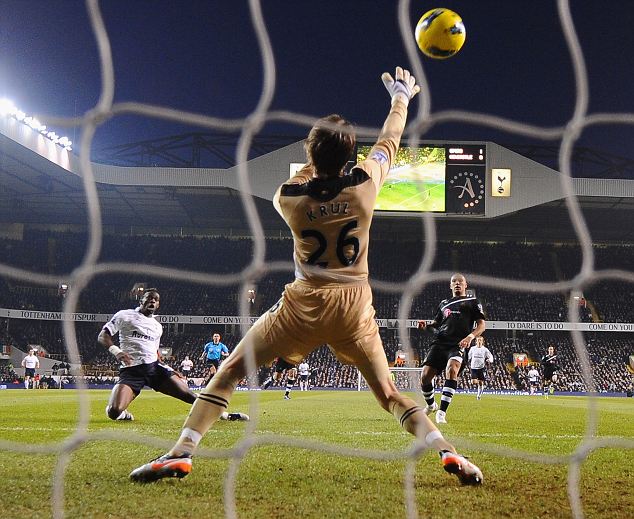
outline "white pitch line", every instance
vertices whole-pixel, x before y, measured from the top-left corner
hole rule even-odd
[[[484,433],[470,432],[464,435],[457,434],[458,437],[463,436],[474,438],[509,438],[532,439],[581,439],[585,437],[580,434],[561,434],[555,435],[523,433]],[[14,426],[0,426],[0,430],[9,431],[39,431],[43,432],[62,431],[75,431],[77,428],[67,427],[36,427]],[[353,435],[376,436],[401,436],[401,431],[397,429],[394,431],[342,431],[338,434],[344,436]],[[218,429],[211,429],[208,434],[226,434],[226,430]],[[279,434],[274,431],[264,430],[256,430],[255,434]],[[305,431],[285,431],[292,435],[301,436]],[[127,433],[131,429],[126,429]]]

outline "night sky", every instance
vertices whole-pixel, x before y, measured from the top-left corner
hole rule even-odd
[[[138,101],[221,117],[245,117],[256,107],[263,83],[261,60],[246,1],[107,0],[101,6],[112,47],[116,79],[115,102]],[[417,19],[428,9],[441,6],[455,10],[463,17],[468,39],[460,54],[446,61],[431,60],[419,54],[430,87],[432,111],[455,109],[483,112],[546,127],[565,125],[573,113],[575,90],[572,63],[561,31],[556,1],[504,2],[497,0],[452,0],[440,4],[412,0],[410,7],[412,29],[405,37],[412,38]],[[315,117],[337,112],[358,124],[379,127],[386,113],[389,101],[378,76],[408,62],[397,20],[396,0],[323,0],[319,2],[264,0],[262,10],[275,53],[277,81],[272,110],[287,110]],[[9,97],[23,112],[72,116],[86,112],[97,102],[100,86],[99,60],[84,1],[76,0],[1,0],[0,5],[0,97]],[[590,82],[589,112],[634,112],[632,98],[634,91],[634,3],[623,1],[592,2],[580,0],[571,2],[571,11],[585,56]],[[114,118],[99,128],[94,141],[94,149],[203,129],[139,116],[126,115]],[[634,159],[632,126],[610,125],[584,131],[579,144]],[[532,139],[472,125],[453,123],[434,126],[423,139],[490,140],[504,144],[540,142]],[[301,136],[307,131],[303,125],[268,125],[263,132]],[[66,128],[66,134],[78,140],[77,132]]]

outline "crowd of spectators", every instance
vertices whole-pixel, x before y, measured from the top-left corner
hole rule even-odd
[[[550,345],[555,346],[558,357],[559,377],[555,389],[563,391],[585,391],[589,389],[582,375],[582,366],[569,334],[558,332],[520,332],[510,339],[504,331],[489,331],[485,333],[487,347],[493,352],[494,362],[487,369],[487,389],[528,391],[527,373],[530,365],[537,365],[541,373],[540,360]],[[595,332],[584,334],[586,341],[584,348],[588,358],[596,390],[600,392],[626,392],[634,382],[634,373],[628,366],[629,355],[633,353],[630,334]],[[239,336],[229,331],[223,332],[221,327],[204,327],[197,326],[189,333],[179,333],[168,330],[162,337],[162,347],[171,352],[164,360],[178,371],[186,355],[195,363],[189,375],[191,379],[203,379],[207,374],[207,365],[201,357],[204,344],[209,341],[213,333],[220,332],[224,343],[232,350],[238,344]],[[311,384],[315,387],[349,389],[356,388],[359,380],[356,368],[341,364],[324,344],[311,353],[306,360],[311,368]],[[89,357],[85,352],[82,359],[84,372],[95,379],[90,383],[104,384],[98,380],[113,381],[118,372],[117,361],[102,347],[98,345],[96,353]],[[414,354],[408,356],[404,367],[420,367],[429,345],[430,336],[412,329],[410,339]],[[394,365],[397,352],[405,351],[395,330],[381,328],[381,333],[389,363]],[[0,365],[0,381],[12,382],[20,379],[12,369]],[[461,389],[473,389],[467,365],[458,383]],[[408,373],[396,375],[403,388],[417,389],[412,383]],[[67,382],[72,380],[68,376],[67,363],[59,362],[59,372],[51,371],[52,375],[66,375]],[[514,365],[514,354],[527,353],[527,363],[523,366]],[[261,367],[258,377],[259,384],[269,375],[269,367]],[[436,379],[436,388],[442,388],[444,380],[440,374]],[[92,342],[96,342],[96,330]]]
[[[513,287],[513,280],[552,282],[572,279],[579,273],[582,252],[578,246],[511,243],[438,242],[433,269],[472,273],[511,280],[504,289],[473,285],[485,305],[489,319],[516,321],[568,321],[567,293],[544,294],[520,292]],[[237,274],[248,265],[253,253],[253,242],[248,238],[127,236],[105,235],[100,261],[144,263],[217,274]],[[164,313],[191,315],[237,315],[240,285],[214,286],[188,283],[122,273],[98,275],[81,294],[77,312],[109,313],[129,304],[130,289],[137,281],[158,286],[164,298]],[[0,262],[44,273],[60,275],[60,280],[81,262],[87,242],[86,236],[81,234],[29,231],[22,240],[0,239]],[[375,240],[369,256],[371,280],[405,283],[418,269],[423,253],[423,243]],[[620,303],[613,295],[617,289],[625,296],[634,296],[634,286],[610,281],[598,281],[584,289],[584,306],[579,306],[581,321],[598,320],[605,322],[634,322],[634,308]],[[7,308],[61,311],[65,297],[56,289],[0,279],[0,306]],[[257,295],[253,309],[256,313],[275,303],[285,283],[292,281],[292,242],[288,239],[266,239],[266,260],[288,262],[288,271],[265,274],[257,283]],[[597,269],[619,269],[631,271],[634,267],[632,246],[598,246],[593,249]],[[429,283],[414,299],[410,316],[430,315],[439,301],[449,295],[448,282]],[[375,289],[375,305],[378,317],[396,317],[400,296]]]
[[[568,321],[567,293],[526,293],[514,289],[513,280],[553,282],[575,278],[581,268],[581,252],[578,246],[510,243],[438,242],[432,270],[458,271],[512,280],[503,288],[471,285],[484,304],[488,320],[513,321]],[[98,275],[82,292],[75,311],[110,315],[120,309],[135,306],[131,291],[135,283],[158,287],[161,293],[161,313],[177,315],[238,315],[240,302],[247,296],[239,282],[229,285],[205,285],[119,272]],[[134,262],[219,274],[236,274],[246,267],[252,256],[253,246],[251,239],[220,237],[173,237],[105,235],[100,260],[106,262]],[[487,332],[487,340],[496,360],[489,370],[489,387],[495,389],[526,389],[524,368],[513,368],[512,353],[520,351],[527,352],[532,362],[537,362],[550,342],[555,342],[561,363],[560,388],[586,390],[579,363],[569,334],[523,334],[520,338]],[[84,234],[27,231],[23,240],[0,239],[0,262],[43,273],[59,275],[60,281],[82,261],[87,241]],[[598,390],[610,391],[612,387],[623,390],[631,384],[631,375],[626,368],[626,358],[634,349],[626,334],[590,334],[586,345]],[[626,282],[598,281],[585,287],[578,308],[581,321],[634,322],[634,306],[622,303],[634,297],[634,286]],[[376,239],[369,258],[371,282],[406,283],[419,267],[424,245]],[[65,356],[67,352],[59,321],[27,319],[0,319],[0,340],[25,349],[32,344],[38,345],[53,358]],[[292,242],[285,238],[266,240],[266,260],[288,262],[288,271],[264,274],[253,286],[255,295],[249,306],[250,315],[257,315],[276,302],[285,284],[293,279]],[[62,311],[65,299],[64,291],[0,277],[0,307],[27,310]],[[207,368],[199,359],[203,344],[209,340],[211,331],[191,325],[176,327],[168,325],[163,338],[164,346],[171,348],[173,366],[178,368],[186,354],[195,362],[191,377],[203,377]],[[82,363],[98,376],[110,376],[118,370],[114,360],[95,340],[103,322],[76,322],[75,329]],[[315,369],[312,375],[314,385],[322,387],[356,387],[358,377],[355,369],[341,365],[325,346],[310,354],[308,361]],[[450,295],[448,281],[428,283],[414,299],[409,315],[414,318],[431,318],[439,302]],[[594,246],[596,269],[633,270],[631,246]],[[401,297],[374,287],[374,304],[379,318],[396,318]],[[430,338],[413,330],[411,340],[417,355],[408,361],[410,366],[416,366],[424,355]],[[392,361],[401,344],[394,330],[381,329],[387,356]],[[237,329],[220,327],[224,342],[231,347],[238,342]],[[460,386],[470,388],[470,381],[464,375]]]

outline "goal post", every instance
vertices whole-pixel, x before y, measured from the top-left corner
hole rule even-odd
[[[400,391],[416,391],[420,389],[420,383],[423,367],[390,367],[390,372],[397,388]],[[358,371],[357,391],[369,390],[369,386],[362,375],[360,371]]]

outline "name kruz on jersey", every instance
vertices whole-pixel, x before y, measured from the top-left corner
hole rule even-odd
[[[326,204],[321,204],[316,207],[310,207],[306,214],[308,221],[311,222],[319,218],[334,215],[349,215],[349,202],[334,202]]]

